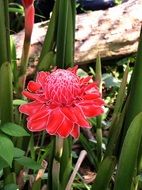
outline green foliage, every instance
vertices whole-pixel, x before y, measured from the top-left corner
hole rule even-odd
[[[18,185],[14,184],[6,184],[8,185],[4,186],[4,190],[17,190],[18,189]]]
[[[4,62],[0,68],[0,114],[1,124],[4,124],[6,122],[11,122],[13,118],[12,101],[13,97],[12,90],[13,92],[12,79],[12,74],[11,67],[10,63],[6,62],[5,63]]]
[[[141,112],[134,118],[127,132],[122,148],[118,165],[118,171],[117,169],[116,179],[115,183],[114,190],[119,190],[121,189],[130,190],[131,188],[133,177],[135,176],[135,172],[138,153],[142,135],[141,125],[142,123],[142,112]]]
[[[61,190],[65,189],[72,171],[72,157],[74,162],[78,157],[72,156],[72,150],[77,155],[82,148],[88,152],[82,167],[87,163],[87,169],[93,171],[96,176],[95,181],[89,184],[85,184],[81,175],[78,173],[72,185],[73,189],[100,190],[112,190],[114,185],[114,190],[140,190],[142,186],[141,174],[142,168],[142,156],[141,152],[142,144],[142,132],[141,128],[142,118],[142,89],[141,85],[142,81],[142,58],[141,54],[142,48],[142,34],[140,37],[140,41],[136,59],[134,54],[134,56],[122,59],[111,65],[100,61],[100,57],[97,58],[96,64],[96,68],[86,66],[82,66],[82,69],[78,69],[78,75],[84,77],[91,74],[96,80],[106,102],[105,113],[102,117],[94,118],[90,119],[90,122],[93,126],[92,130],[80,135],[78,140],[74,141],[70,138],[64,140],[62,145],[58,146],[59,141],[53,137],[52,140],[44,133],[29,134],[22,126],[26,125],[25,118],[18,111],[18,106],[27,102],[22,96],[21,92],[26,83],[30,79],[25,77],[27,66],[29,53],[30,41],[24,46],[27,47],[24,61],[22,74],[24,78],[20,76],[16,60],[16,47],[13,40],[10,41],[8,11],[23,15],[23,7],[12,3],[8,9],[8,0],[1,0],[0,5],[1,9],[0,14],[0,98],[0,178],[0,184],[4,190],[14,190],[19,188],[16,184],[16,178],[20,171],[24,169],[30,170],[31,175],[36,174],[37,170],[42,169],[43,173],[39,179],[33,183],[32,190],[38,190],[42,188],[42,184],[46,182],[42,179],[44,172],[48,172],[48,188],[51,190]],[[37,71],[46,71],[56,66],[61,68],[72,67],[74,62],[74,48],[75,26],[75,1],[56,0],[53,12],[49,23],[47,32],[37,67]],[[40,165],[45,158],[49,160],[48,170]],[[134,62],[134,70],[131,68]],[[117,3],[122,3],[118,0]]]
[[[14,155],[14,146],[12,142],[6,135],[2,134],[0,134],[0,157],[5,161],[6,161],[9,166],[12,166],[12,163]]]
[[[23,104],[27,103],[27,101],[20,99],[16,99],[14,100],[13,101],[13,105],[15,106],[19,106]]]
[[[122,0],[115,0],[116,5],[117,4],[121,4],[122,2]]]
[[[23,156],[24,156],[25,152],[22,150],[18,148],[14,147],[14,158],[19,158]]]
[[[4,160],[1,156],[0,159],[0,169],[2,172],[2,169],[8,167],[9,165],[6,160]]]
[[[22,127],[16,124],[12,123],[6,123],[0,127],[0,130],[4,133],[11,136],[20,137],[25,136],[29,136],[29,132],[28,134],[27,131]]]
[[[28,169],[29,168],[30,169],[37,170],[41,168],[41,165],[36,162],[32,159],[28,157],[24,156],[17,158],[15,158],[15,160],[16,162]]]
[[[99,167],[99,168],[96,179],[95,178],[95,182],[92,186],[92,189],[90,190],[107,190],[108,188],[109,182],[113,174],[115,168],[116,162],[116,158],[112,156],[111,157],[107,157],[104,159]]]

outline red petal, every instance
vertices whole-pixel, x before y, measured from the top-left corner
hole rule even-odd
[[[42,107],[42,108],[35,113],[29,116],[27,120],[28,120],[28,128],[32,131],[38,131],[45,130],[46,128],[49,115],[50,111],[44,104]]]
[[[102,114],[104,111],[102,107],[95,106],[91,105],[92,106],[82,106],[82,110],[83,110],[85,116],[88,117],[94,117]]]
[[[73,109],[74,111],[75,117],[76,115],[77,122],[76,123],[81,126],[83,127],[90,128],[90,126],[88,122],[85,117],[85,116],[82,111],[79,107],[75,106]]]
[[[87,85],[85,89],[86,93],[88,90],[89,94],[90,92],[93,93],[97,91],[98,93],[98,88],[96,84],[97,83],[91,83]]]
[[[54,135],[56,133],[62,122],[64,117],[62,113],[61,113],[59,109],[54,109],[54,111],[53,109],[51,113],[50,113],[48,121],[46,130],[50,135]]]
[[[83,99],[90,100],[95,99],[99,97],[100,97],[100,93],[93,93],[95,94],[91,93],[93,94],[85,94],[83,97]]]
[[[21,105],[19,108],[19,110],[20,112],[25,114],[28,115],[36,113],[40,108],[41,110],[41,108],[43,105],[44,104],[35,101],[25,104]]]
[[[81,78],[80,81],[83,85],[84,84],[88,83],[92,78],[91,76],[87,76],[89,77]]]
[[[31,37],[32,32],[34,23],[34,20],[35,10],[33,5],[29,6],[28,5],[25,9],[25,37],[28,39],[32,38]]]
[[[27,126],[30,131],[35,131],[33,132],[39,131],[46,130],[47,124],[48,116],[42,116],[44,117],[33,120],[29,120],[31,119],[29,117],[28,120]]]
[[[38,73],[36,79],[36,81],[42,85],[43,86],[44,86],[47,80],[47,76],[50,74],[48,72],[44,72],[42,71]]]
[[[27,89],[32,92],[34,92],[40,89],[41,87],[42,86],[38,83],[33,81],[30,81],[27,86]]]
[[[71,130],[71,134],[74,138],[78,138],[80,133],[80,129],[78,125],[74,125],[74,127],[72,131]]]
[[[82,100],[82,101],[78,103],[78,105],[83,106],[92,106],[90,105],[99,106],[103,106],[104,104],[104,100],[100,98],[98,98],[94,100]]]
[[[59,128],[58,127],[57,133],[60,137],[65,138],[70,135],[71,132],[73,128],[73,122],[68,119],[65,117],[64,118],[64,119],[62,123]]]
[[[29,119],[31,120],[35,120],[40,118],[45,117],[50,114],[51,110],[48,109],[48,106],[47,108],[44,104],[41,109],[37,110],[37,112],[35,112],[35,113],[30,115]]]
[[[74,114],[73,109],[72,107],[64,107],[60,108],[62,113],[70,120],[75,123],[77,122],[76,117]]]
[[[66,70],[68,70],[75,74],[76,74],[78,67],[78,65],[75,66],[71,68],[71,67]]]
[[[22,93],[24,96],[32,100],[33,100],[37,99],[38,95],[35,94],[27,91],[25,89]]]

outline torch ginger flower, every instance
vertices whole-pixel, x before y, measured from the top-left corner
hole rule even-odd
[[[22,0],[22,3],[24,7],[25,13],[25,38],[28,40],[30,40],[33,28],[34,20],[35,11],[34,6],[34,0]]]
[[[66,69],[54,69],[51,73],[47,72],[39,72],[36,78],[36,82],[32,81],[29,82],[26,90],[23,91],[23,95],[32,100],[31,102],[20,106],[19,111],[27,115],[28,115],[27,122],[27,126],[29,130],[34,132],[46,130],[50,135],[56,135],[65,138],[70,135],[74,137],[74,138],[78,138],[80,133],[80,127],[87,128],[91,127],[87,119],[91,117],[97,116],[103,113],[103,108],[104,102],[102,99],[97,86],[95,82],[89,83],[91,77],[81,78],[76,74],[77,70],[77,67]]]

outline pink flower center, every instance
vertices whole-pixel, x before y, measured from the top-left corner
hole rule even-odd
[[[73,99],[74,101],[79,96],[81,91],[80,86],[79,78],[73,73],[70,71],[69,70],[57,69],[57,70],[51,73],[47,78],[46,95],[47,98],[57,103],[64,105],[69,105],[73,103]]]

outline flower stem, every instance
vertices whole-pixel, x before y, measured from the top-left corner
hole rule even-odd
[[[52,190],[59,190],[60,188],[60,182],[59,178],[60,174],[60,160],[62,155],[63,147],[63,139],[59,137],[56,137],[55,148],[55,156],[53,160],[52,173]]]
[[[102,157],[102,123],[101,125],[102,120],[102,116],[98,116],[96,119],[97,125],[96,131],[97,147],[97,156],[99,161],[101,161]],[[101,65],[101,58],[99,54],[98,54],[96,62],[96,81],[97,81],[100,93],[102,93],[102,80]]]

